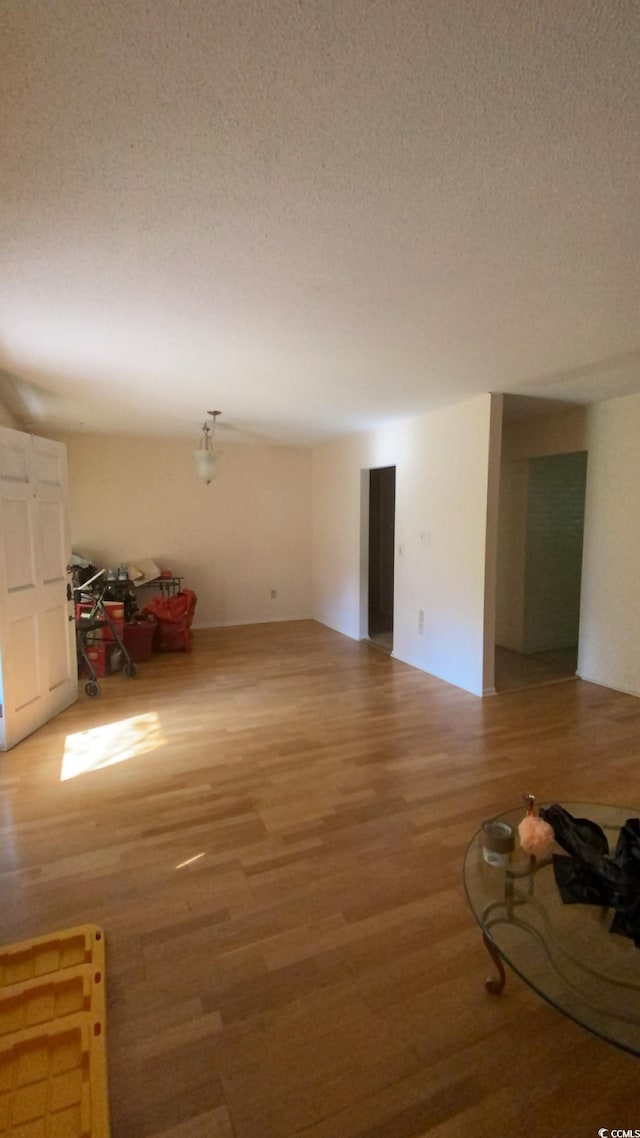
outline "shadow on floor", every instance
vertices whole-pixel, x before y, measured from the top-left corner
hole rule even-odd
[[[382,649],[389,655],[393,649],[393,632],[391,631],[370,633],[367,642],[373,646]]]
[[[577,656],[577,647],[549,652],[543,652],[526,655],[496,645],[495,656],[495,687],[497,692],[520,690],[525,688],[564,681],[576,678]]]

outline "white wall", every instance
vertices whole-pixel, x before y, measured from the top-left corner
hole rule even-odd
[[[588,457],[578,671],[581,677],[640,696],[640,394],[594,405],[590,407],[587,421]]]
[[[184,584],[199,595],[194,626],[213,626],[311,617],[310,529],[311,451],[296,448],[225,445],[216,478],[208,487],[197,480],[191,446],[188,441],[80,435],[58,435],[68,448],[72,540],[75,551],[86,552],[100,568],[147,557],[185,577]],[[270,598],[270,589],[277,589],[277,598]]]
[[[361,525],[366,483],[361,472],[375,466],[397,465],[394,656],[475,693],[483,691],[482,640],[488,609],[482,590],[489,589],[490,543],[490,449],[495,398],[486,395],[457,406],[318,448],[313,454],[313,616],[354,639],[366,634],[366,595],[361,609],[367,565]],[[146,555],[182,574],[199,595],[197,619],[203,625],[311,616],[311,460],[309,452],[285,448],[227,447],[217,480],[206,488],[195,479],[190,446],[184,442],[67,435],[71,492],[72,532],[76,548],[85,548],[98,563],[112,564]],[[548,423],[528,421],[506,427],[503,442],[504,463],[525,461],[530,455],[589,449],[578,672],[586,679],[640,695],[640,507],[640,395],[553,417]],[[425,612],[424,635],[417,632],[418,609]],[[275,602],[268,595],[272,587],[279,591]]]
[[[479,695],[483,690],[483,650],[487,504],[492,396],[484,395],[459,405],[315,448],[313,459],[313,611],[316,619],[353,638],[366,635],[361,602],[366,583],[366,545],[361,541],[366,485],[360,472],[379,466],[396,465],[396,542],[393,656]],[[424,633],[418,633],[418,610],[424,611]]]

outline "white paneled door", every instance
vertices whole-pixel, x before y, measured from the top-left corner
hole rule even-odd
[[[70,547],[67,494],[66,449],[62,444],[0,426],[0,750],[7,750],[77,699],[77,672],[73,599],[68,595]]]

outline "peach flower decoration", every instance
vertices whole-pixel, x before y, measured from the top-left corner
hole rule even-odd
[[[521,846],[524,852],[534,857],[543,858],[550,856],[555,842],[555,835],[552,826],[541,818],[535,815],[535,796],[530,794],[524,797],[527,804],[527,814],[519,824],[518,829]]]
[[[546,821],[536,816],[528,815],[519,822],[518,830],[521,846],[525,853],[538,858],[544,858],[550,856],[554,845],[555,837],[553,829]]]

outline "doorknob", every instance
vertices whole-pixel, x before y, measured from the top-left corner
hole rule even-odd
[[[72,588],[70,583],[67,583],[66,588],[66,594],[67,600],[69,603],[72,599],[73,595]]]

